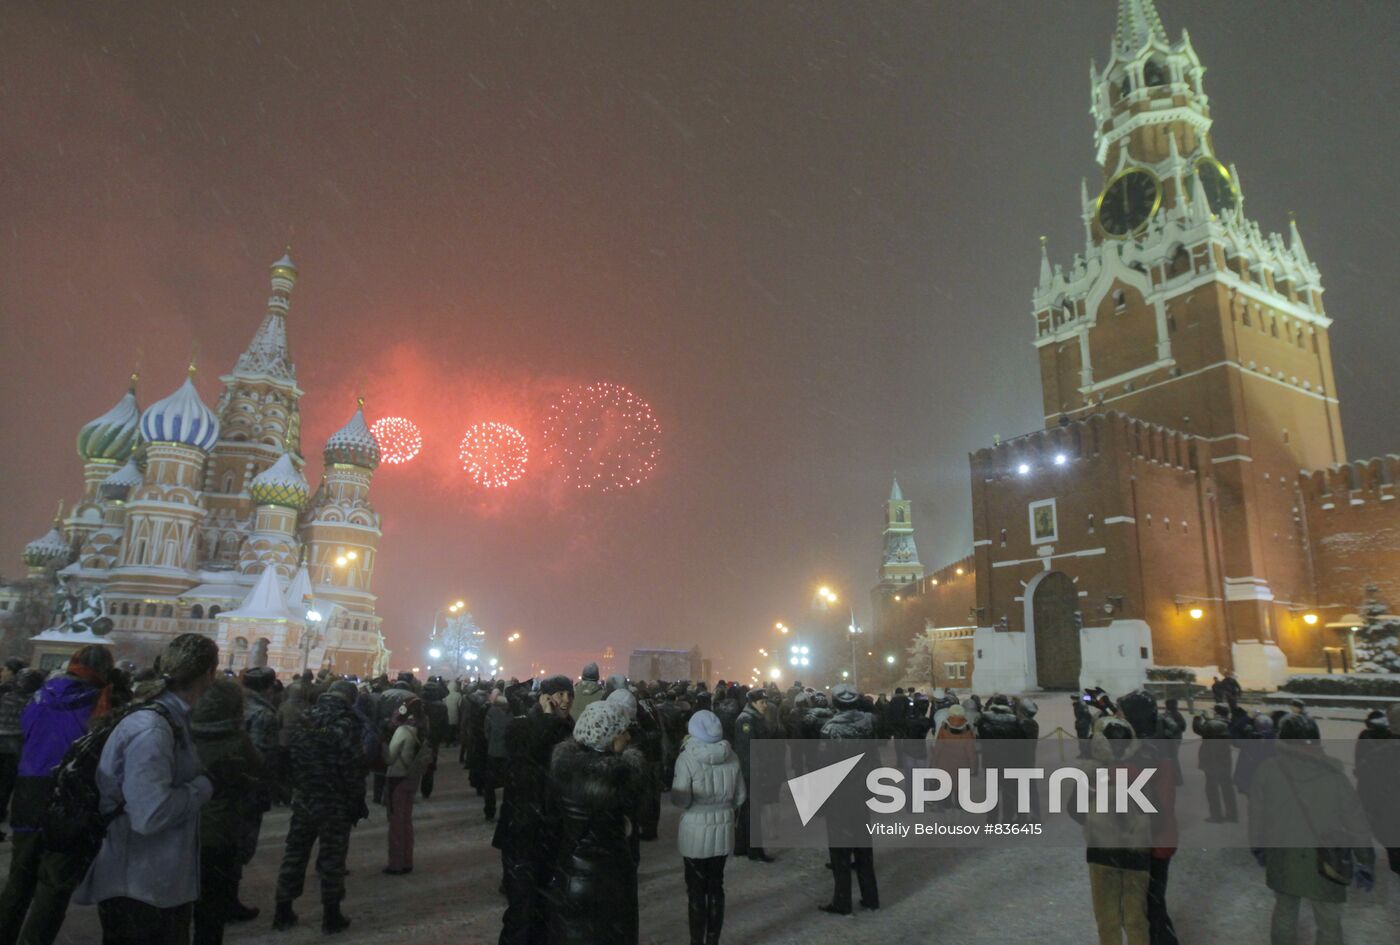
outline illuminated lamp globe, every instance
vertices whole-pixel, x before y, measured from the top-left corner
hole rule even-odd
[[[1196,607],[1192,607],[1188,612],[1190,617],[1195,620],[1199,620],[1203,618],[1204,614],[1204,610],[1198,606]]]

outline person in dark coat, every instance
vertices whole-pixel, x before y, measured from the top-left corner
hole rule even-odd
[[[250,821],[260,820],[263,812],[255,791],[218,795],[200,810],[200,892],[193,911],[194,945],[222,945],[225,924],[233,918],[238,903],[238,891],[242,868],[240,852]],[[193,707],[191,722],[196,750],[205,769],[235,763],[246,777],[257,778],[262,770],[262,758],[244,727],[244,689],[231,679],[217,679]]]
[[[427,738],[431,756],[426,770],[421,779],[421,791],[425,799],[432,795],[435,784],[435,775],[441,746],[448,742],[449,728],[449,714],[446,702],[448,691],[445,683],[439,678],[435,678],[423,687],[422,699],[427,720]]]
[[[861,906],[868,910],[879,909],[879,895],[872,851],[867,833],[863,845],[857,845],[868,824],[868,812],[865,805],[867,776],[876,763],[873,752],[865,752],[863,760],[844,780],[824,807],[828,812],[829,861],[833,877],[833,897],[831,902],[819,907],[821,911],[838,915],[850,915],[852,911],[851,888],[851,873],[854,866],[859,886]],[[832,689],[836,712],[823,725],[820,733],[823,765],[835,763],[846,758],[839,742],[875,738],[874,716],[861,704],[860,695],[852,686],[842,683]]]
[[[95,644],[82,647],[70,659],[66,672],[46,681],[20,715],[23,738],[10,818],[13,835],[9,874],[0,901],[0,945],[13,945],[17,941],[54,942],[60,931],[72,895],[83,878],[87,867],[86,859],[73,854],[43,849],[41,831],[52,788],[52,774],[71,744],[117,707],[117,690],[112,681],[117,675],[109,646]]]
[[[487,696],[487,706],[483,726],[483,732],[486,743],[486,762],[482,771],[481,784],[484,800],[484,817],[487,822],[495,821],[497,810],[497,791],[504,777],[507,761],[507,747],[508,729],[512,714],[503,690],[491,689]]]
[[[1202,740],[1198,756],[1198,766],[1205,776],[1205,787],[1210,814],[1208,823],[1238,822],[1236,794],[1231,780],[1232,758],[1228,724],[1229,710],[1224,704],[1217,704],[1209,718],[1203,713],[1192,720],[1193,730]]]
[[[1178,845],[1179,833],[1175,809],[1177,773],[1161,770],[1176,763],[1172,749],[1178,742],[1170,740],[1176,723],[1158,711],[1155,698],[1150,692],[1141,689],[1121,697],[1118,712],[1132,728],[1139,745],[1137,757],[1141,766],[1159,768],[1159,773],[1150,786],[1151,799],[1158,812],[1152,818],[1152,838],[1147,895],[1147,919],[1150,945],[1178,945],[1179,941],[1167,908],[1166,897],[1170,865]]]
[[[3,672],[11,675],[0,687],[0,820],[7,820],[10,800],[18,772],[22,740],[21,713],[45,680],[40,671],[25,668],[21,660],[9,660]],[[6,838],[0,831],[0,842]]]
[[[1001,770],[1021,766],[1020,752],[1023,744],[1023,732],[1021,724],[1005,696],[995,695],[988,702],[976,723],[977,740],[982,753],[982,768]],[[998,805],[987,813],[987,823],[1012,823],[1024,818],[1017,814],[1016,803],[1017,785],[1009,778],[1000,778],[998,782]]]
[[[551,759],[548,810],[555,837],[553,868],[545,894],[548,914],[548,945],[639,945],[637,854],[628,819],[637,804],[644,761],[639,751],[627,747],[628,718],[620,706],[602,701],[592,703],[577,717],[571,737],[556,745]]]
[[[512,719],[507,745],[508,755],[501,813],[492,843],[501,850],[507,906],[503,915],[499,945],[543,945],[547,935],[546,912],[541,891],[546,885],[553,862],[554,842],[546,812],[549,783],[549,769],[555,747],[569,737],[573,724],[570,711],[574,685],[568,677],[561,675],[542,680],[535,704],[520,718]]]
[[[275,766],[284,759],[279,746],[280,718],[271,698],[276,678],[274,671],[266,667],[254,667],[243,672],[243,728],[262,761],[257,784],[250,793],[245,817],[241,824],[239,847],[239,876],[255,856],[265,813],[271,810],[283,777]],[[235,887],[233,904],[227,917],[228,922],[250,921],[258,915],[259,909],[242,904]]]
[[[749,787],[749,793],[738,814],[734,855],[746,855],[752,861],[773,862],[763,849],[761,834],[756,828],[761,822],[763,806],[773,799],[757,796],[753,789],[751,757],[753,742],[769,737],[765,714],[767,699],[767,691],[759,687],[747,693],[747,704],[735,719],[735,736],[733,745],[739,760],[743,780]]]
[[[1396,775],[1400,770],[1400,705],[1390,707],[1388,715],[1375,709],[1368,715],[1365,725],[1357,740],[1354,759],[1357,792],[1372,832],[1386,850],[1388,868],[1400,875],[1400,844],[1395,844],[1395,838],[1400,837],[1400,806],[1395,801]]]

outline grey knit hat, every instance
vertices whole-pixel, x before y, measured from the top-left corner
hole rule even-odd
[[[580,716],[573,727],[573,736],[575,740],[586,747],[599,751],[607,751],[616,737],[626,730],[630,722],[623,709],[615,703],[604,701],[589,703]]]
[[[606,702],[620,707],[627,714],[629,722],[635,720],[637,712],[637,700],[631,692],[624,688],[615,690],[607,696]]]

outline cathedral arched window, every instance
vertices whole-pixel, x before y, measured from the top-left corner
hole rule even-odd
[[[162,605],[160,616],[163,618],[172,618],[174,615],[173,606],[169,604]]]
[[[234,474],[231,470],[224,474],[221,490],[224,493],[232,493],[234,490]]]
[[[1125,292],[1121,289],[1115,289],[1112,294],[1112,297],[1116,313],[1121,313],[1126,310],[1126,297]]]
[[[217,605],[209,607],[208,618],[212,620],[216,618],[221,613],[221,609]]]
[[[905,523],[905,511],[901,508],[896,510],[896,523]]]
[[[1242,323],[1244,327],[1251,327],[1252,323],[1249,307],[1245,307],[1242,312]]]
[[[157,606],[153,603],[148,603],[145,608],[145,616],[155,618],[157,614]]]
[[[192,619],[201,620],[204,618],[204,610],[202,605],[197,604],[192,607],[190,615]]]
[[[1145,85],[1149,87],[1165,85],[1168,81],[1168,75],[1166,70],[1162,65],[1155,61],[1150,60],[1145,64],[1143,72]]]
[[[1000,543],[1001,547],[1007,547],[1008,541],[1008,531],[1004,528],[1000,530]]]
[[[1126,98],[1132,91],[1132,83],[1131,76],[1125,74],[1120,89],[1120,96]]]
[[[1096,526],[1096,519],[1095,514],[1091,513],[1087,515],[1087,531],[1094,534]]]
[[[1277,338],[1279,337],[1278,328],[1276,319],[1271,319],[1270,324],[1270,333],[1272,337]]]
[[[124,616],[130,615],[130,604],[123,602],[120,607],[120,614]]]
[[[1176,319],[1174,314],[1169,313],[1166,320],[1168,333],[1175,333],[1177,329]]]

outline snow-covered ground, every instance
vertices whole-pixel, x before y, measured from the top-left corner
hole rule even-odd
[[[814,942],[875,943],[942,941],[971,945],[1041,942],[1081,945],[1096,941],[1082,851],[1066,849],[980,850],[905,850],[876,853],[883,909],[842,919],[817,912],[816,906],[830,900],[831,880],[820,852],[804,850],[780,850],[773,865],[731,860],[726,877],[728,912],[723,941],[807,945]],[[386,829],[382,807],[353,833],[346,910],[353,927],[336,942],[383,945],[386,941],[472,945],[496,942],[503,900],[496,891],[501,871],[479,803],[460,768],[444,764],[435,796],[416,807],[417,848],[413,875],[385,877]],[[1183,944],[1202,945],[1267,943],[1271,897],[1249,852],[1182,849],[1173,862],[1169,901]],[[673,846],[678,814],[663,803],[662,840],[644,845],[640,884],[642,942],[651,945],[683,945],[688,939],[681,861]],[[268,816],[258,856],[247,873],[244,899],[266,913],[254,922],[229,928],[229,943],[305,943],[322,940],[314,876],[298,906],[303,925],[288,933],[272,933],[269,927],[273,890],[288,815],[281,810]],[[1400,925],[1400,878],[1382,870],[1375,895],[1354,896],[1346,918],[1349,945],[1394,945]],[[59,942],[90,945],[101,940],[94,908],[74,906]],[[1068,721],[1068,712],[1042,702],[1046,732]],[[1354,722],[1325,733],[1333,738],[1355,735]],[[0,869],[8,869],[8,843],[0,846]],[[1311,941],[1311,921],[1305,909],[1303,941]]]

